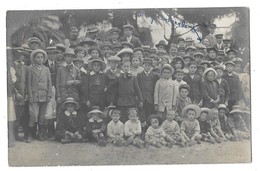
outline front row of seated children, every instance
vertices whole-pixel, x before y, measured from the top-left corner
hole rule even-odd
[[[229,113],[227,107],[223,104],[219,105],[218,109],[199,108],[199,106],[192,104],[185,106],[182,111],[183,118],[180,127],[175,118],[178,114],[171,110],[167,112],[164,122],[159,115],[153,114],[149,115],[147,122],[149,126],[144,135],[142,133],[141,123],[139,119],[139,111],[135,108],[128,109],[128,120],[124,124],[120,121],[121,113],[120,109],[114,106],[110,107],[107,113],[109,114],[103,113],[98,106],[94,106],[90,112],[85,115],[79,112],[79,104],[71,97],[66,99],[62,106],[64,110],[63,114],[59,123],[57,126],[56,136],[63,144],[77,142],[97,142],[99,146],[106,146],[107,143],[111,143],[117,146],[127,146],[132,145],[140,148],[152,146],[159,148],[163,146],[166,146],[170,148],[174,145],[178,145],[182,147],[195,145],[201,143],[201,141],[212,143],[221,143],[227,141],[235,141],[250,138],[250,133],[242,117],[243,112],[237,105],[233,106],[233,110]],[[106,115],[112,120],[108,120]],[[105,123],[109,121],[108,124]]]

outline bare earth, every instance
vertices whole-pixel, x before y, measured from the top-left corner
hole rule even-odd
[[[246,140],[238,142],[228,142],[220,144],[213,144],[204,143],[190,147],[183,148],[176,146],[170,149],[166,147],[159,148],[152,147],[141,149],[132,146],[126,147],[115,147],[109,144],[107,147],[99,147],[95,144],[69,144],[63,145],[57,142],[45,142],[33,141],[30,145],[19,141],[14,148],[9,149],[9,166],[54,166],[61,165],[65,166],[72,165],[128,165],[155,164],[190,164],[188,163],[197,164],[222,163],[246,163],[251,162],[251,142]]]

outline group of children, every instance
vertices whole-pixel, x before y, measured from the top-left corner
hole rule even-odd
[[[201,44],[194,47],[190,39],[186,41],[182,38],[178,38],[178,44],[171,43],[168,47],[163,40],[154,46],[158,49],[143,46],[139,39],[133,35],[133,25],[124,25],[124,37],[118,38],[121,30],[113,27],[109,32],[110,36],[109,40],[103,42],[95,38],[99,29],[90,30],[90,37],[75,40],[74,34],[78,31],[76,27],[71,28],[72,38],[43,49],[40,40],[35,37],[28,39],[28,44],[20,47],[14,47],[7,50],[8,60],[8,103],[14,102],[16,121],[13,126],[9,121],[9,135],[13,131],[16,139],[31,143],[33,138],[41,141],[48,140],[57,140],[64,144],[75,142],[96,142],[101,146],[111,143],[117,146],[127,146],[131,144],[140,148],[151,145],[157,147],[179,145],[183,147],[193,145],[202,141],[212,143],[228,141],[233,141],[250,138],[250,111],[248,107],[250,103],[248,95],[250,90],[249,83],[249,64],[246,65],[246,73],[240,73],[238,65],[242,68],[243,60],[234,55],[234,48],[226,51]],[[24,133],[23,137],[19,136],[20,131]],[[222,36],[216,35],[217,39]]]

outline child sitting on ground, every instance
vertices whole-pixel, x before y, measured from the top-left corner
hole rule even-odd
[[[176,113],[172,110],[167,112],[166,119],[162,124],[161,126],[164,131],[165,131],[166,135],[165,140],[168,142],[179,145],[183,147],[185,147],[185,141],[184,137],[180,134],[180,128],[178,124],[174,119],[176,117]]]
[[[124,137],[124,124],[119,120],[121,115],[121,111],[117,108],[115,106],[114,108],[110,110],[109,115],[110,116],[112,120],[108,123],[107,128],[107,130],[108,142],[112,143],[117,146],[121,146],[125,144],[126,142],[123,137]]]
[[[142,148],[144,147],[144,143],[141,139],[141,124],[138,118],[138,112],[136,108],[129,108],[128,111],[127,110],[129,120],[125,123],[125,137],[127,138],[126,143],[126,145],[130,145],[131,144],[140,148]]]
[[[105,134],[106,124],[102,118],[105,118],[104,113],[99,110],[101,109],[97,106],[93,106],[92,109],[87,115],[89,119],[87,121],[85,125],[86,127],[83,135],[90,141],[93,142],[98,142],[98,145],[101,146],[106,146],[107,143],[105,139]]]
[[[221,127],[222,130],[224,134],[227,139],[233,141],[234,139],[234,137],[231,132],[227,122],[227,116],[226,116],[228,113],[229,112],[225,104],[220,104],[218,107],[219,119]]]
[[[82,141],[82,137],[80,133],[80,129],[82,128],[82,118],[80,114],[78,113],[79,105],[72,97],[68,97],[64,103],[62,105],[63,110],[64,108],[64,112],[60,115],[60,119],[58,125],[57,124],[56,138],[61,141],[62,145],[63,144]]]
[[[158,115],[153,114],[148,117],[148,124],[150,125],[147,130],[145,134],[145,138],[146,146],[147,148],[150,144],[158,148],[161,148],[163,144],[164,145],[167,146],[171,148],[172,147],[174,142],[173,141],[168,143],[165,140],[166,135],[164,131],[160,125],[161,125],[162,121],[161,117]]]
[[[188,105],[183,109],[182,114],[184,116],[185,120],[182,121],[181,126],[181,133],[184,137],[186,141],[186,146],[192,146],[196,144],[196,140],[198,144],[199,144],[202,137],[200,133],[200,126],[198,120],[195,118],[198,118],[200,114],[200,109],[197,105],[192,104]]]
[[[220,121],[219,120],[218,113],[217,109],[213,108],[215,109],[212,109],[212,116],[210,120],[211,132],[212,136],[215,137],[215,138],[218,143],[222,143],[223,141],[227,141],[227,140],[224,134],[221,129]]]
[[[250,133],[246,126],[246,124],[241,115],[243,114],[243,111],[242,111],[240,106],[238,105],[234,105],[231,112],[230,111],[227,117],[228,117],[228,124],[230,128],[232,133],[234,136],[236,141],[239,140],[245,139],[249,139],[250,137]]]
[[[214,136],[213,138],[211,134],[211,129],[209,121],[209,119],[211,115],[211,110],[208,108],[201,108],[201,113],[199,118],[200,130],[201,128],[202,141],[208,142],[214,144],[216,143]]]

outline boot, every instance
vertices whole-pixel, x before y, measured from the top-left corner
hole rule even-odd
[[[48,133],[48,131],[47,126],[43,126],[43,136],[44,140],[49,140]]]
[[[48,125],[48,136],[51,140],[55,135],[55,131],[54,122],[50,123]]]
[[[31,143],[32,141],[32,135],[33,127],[28,127],[28,130],[26,139],[26,143]]]
[[[39,127],[38,135],[38,139],[41,141],[44,141],[45,140],[43,136],[44,132],[44,126],[42,125],[38,125]]]
[[[32,138],[37,139],[37,124],[36,122],[32,128],[31,133]]]

